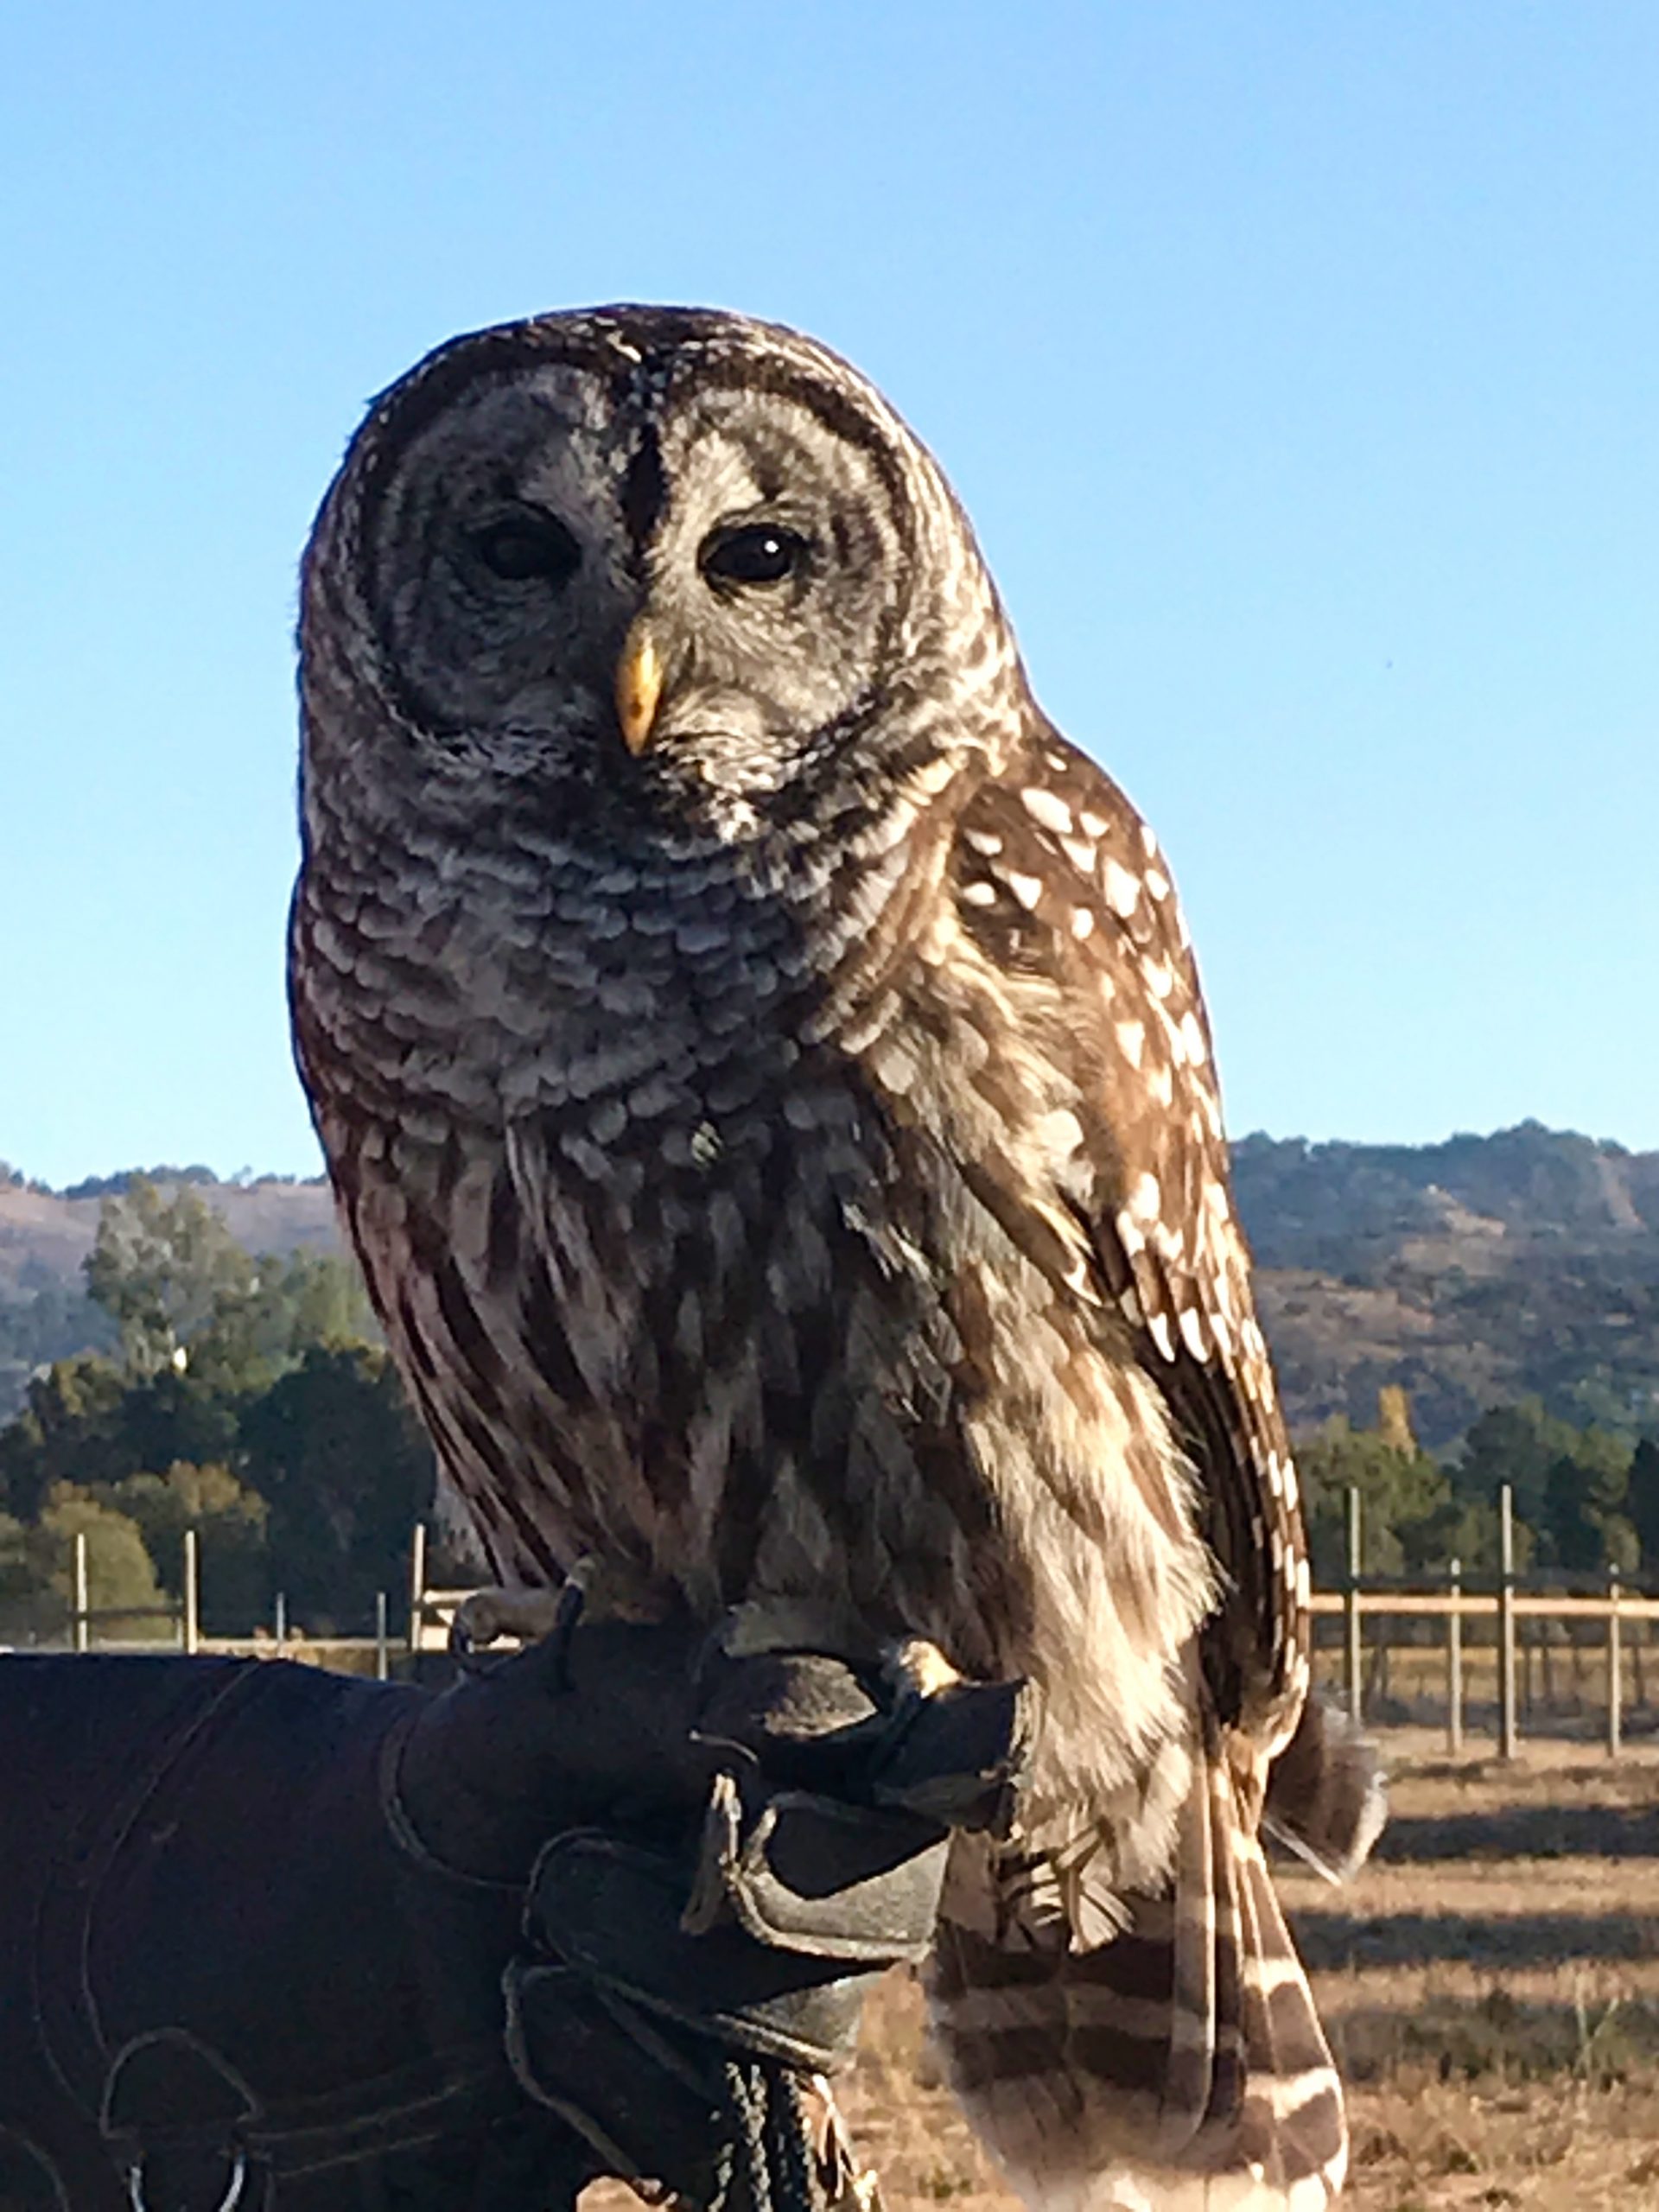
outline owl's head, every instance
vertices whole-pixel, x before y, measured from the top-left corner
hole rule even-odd
[[[679,823],[759,823],[802,804],[803,791],[852,766],[868,779],[977,742],[1018,662],[966,522],[931,458],[872,386],[825,347],[780,327],[709,310],[622,307],[537,318],[459,339],[435,352],[380,398],[355,438],[321,512],[306,560],[301,638],[309,767],[370,749],[353,780],[441,810],[531,810],[544,819],[617,811]]]

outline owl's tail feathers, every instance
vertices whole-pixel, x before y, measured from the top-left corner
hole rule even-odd
[[[1387,1818],[1386,1780],[1376,1746],[1341,1709],[1316,1695],[1305,1701],[1297,1729],[1269,1770],[1262,1821],[1264,1831],[1333,1882],[1351,1878],[1368,1856]]]
[[[1180,1818],[1173,1881],[1165,1894],[1123,1898],[1120,1931],[1091,1947],[1006,1921],[1000,1932],[943,1921],[929,1993],[937,2040],[971,2121],[1033,2212],[1321,2212],[1338,2197],[1346,2166],[1346,2134],[1340,2085],[1259,1845],[1219,1761],[1202,1768]]]

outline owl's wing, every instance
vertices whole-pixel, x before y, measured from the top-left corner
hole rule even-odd
[[[1085,1225],[1105,1287],[1129,1326],[1138,1361],[1161,1392],[1197,1478],[1208,1538],[1225,1580],[1223,1603],[1205,1632],[1205,1668],[1218,1716],[1274,1745],[1300,1708],[1307,1685],[1307,1569],[1295,1478],[1266,1345],[1254,1312],[1248,1254],[1235,1215],[1209,1028],[1189,943],[1166,865],[1148,828],[1102,770],[1046,729],[1017,762],[976,795],[958,823],[958,895],[975,926],[995,932],[1000,961],[1050,978],[1068,1033],[1052,1042],[1077,1071],[1087,1180],[1067,1197]]]

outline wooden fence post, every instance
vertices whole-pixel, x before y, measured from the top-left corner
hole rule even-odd
[[[417,1522],[414,1528],[411,1550],[409,1647],[411,1655],[420,1650],[427,1573],[427,1530],[423,1522]]]
[[[200,1646],[199,1537],[195,1528],[188,1528],[183,1534],[183,1561],[181,1639],[184,1653],[196,1655]]]
[[[382,1590],[377,1592],[375,1611],[376,1678],[384,1681],[389,1678],[388,1611],[387,1593]]]
[[[88,1543],[86,1530],[77,1531],[73,1539],[73,1649],[79,1654],[86,1654],[90,1647]]]
[[[1516,1705],[1516,1676],[1513,1509],[1511,1485],[1505,1484],[1500,1489],[1500,1574],[1497,1600],[1499,1758],[1508,1761],[1517,1757],[1518,1741]]]
[[[1357,1725],[1363,1719],[1363,1658],[1359,1586],[1362,1555],[1361,1497],[1357,1484],[1347,1488],[1347,1529],[1348,1572],[1344,1608],[1344,1668],[1347,1703],[1351,1717]]]
[[[1622,1656],[1619,1609],[1620,1585],[1617,1566],[1609,1568],[1609,1605],[1607,1649],[1607,1748],[1610,1758],[1618,1758],[1621,1749],[1622,1711]]]
[[[285,1592],[279,1591],[276,1593],[273,1610],[273,1627],[274,1641],[279,1649],[285,1644],[287,1638],[287,1613]]]
[[[1460,1754],[1463,1743],[1463,1669],[1460,1600],[1462,1596],[1460,1560],[1453,1558],[1450,1562],[1448,1593],[1450,1603],[1446,1625],[1447,1705],[1447,1745],[1450,1754]]]

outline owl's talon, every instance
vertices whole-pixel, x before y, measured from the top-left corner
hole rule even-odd
[[[492,1664],[491,1646],[507,1638],[546,1647],[549,1686],[556,1692],[569,1688],[569,1641],[588,1605],[592,1563],[585,1558],[577,1561],[558,1587],[489,1588],[468,1594],[457,1606],[450,1624],[449,1650],[463,1668],[475,1669]]]
[[[907,1637],[887,1646],[882,1657],[882,1674],[903,1698],[906,1695],[925,1700],[961,1683],[964,1678],[935,1643],[922,1637]]]
[[[471,1593],[457,1605],[450,1626],[450,1649],[460,1658],[475,1657],[489,1647],[509,1637],[531,1643],[554,1632],[560,1624],[560,1607],[569,1584],[556,1589],[489,1588]]]

